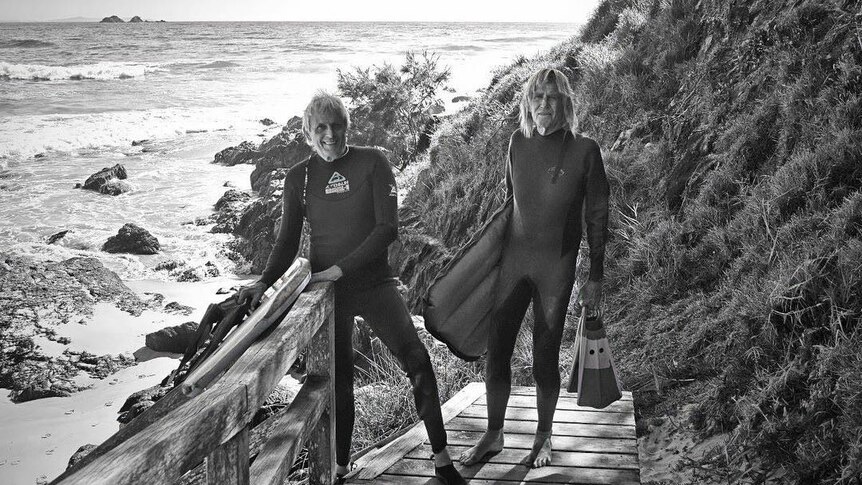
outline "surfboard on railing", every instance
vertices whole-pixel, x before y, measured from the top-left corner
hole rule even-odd
[[[262,334],[274,324],[282,319],[301,293],[309,283],[311,274],[309,261],[299,257],[282,276],[264,293],[259,306],[227,335],[223,335],[225,329],[216,329],[210,339],[209,348],[202,361],[194,363],[180,385],[183,393],[189,396],[193,396],[199,393],[214,379],[229,367]]]

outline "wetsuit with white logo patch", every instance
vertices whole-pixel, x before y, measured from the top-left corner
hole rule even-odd
[[[270,286],[287,269],[297,255],[304,215],[310,224],[310,260],[313,273],[338,265],[344,275],[335,282],[335,357],[336,429],[336,460],[339,465],[348,465],[354,417],[352,333],[355,315],[361,315],[376,335],[396,357],[411,381],[418,414],[424,421],[433,450],[438,453],[446,446],[446,435],[442,419],[436,381],[427,351],[417,336],[409,310],[398,292],[388,261],[388,246],[397,238],[397,189],[390,165],[383,153],[376,149],[350,146],[346,155],[329,163],[315,155],[290,169],[285,179],[281,228],[261,280]]]
[[[562,129],[546,136],[535,133],[528,139],[518,130],[511,136],[506,174],[507,194],[514,197],[514,209],[503,252],[494,319],[489,337],[486,371],[489,429],[502,429],[511,385],[511,358],[519,329],[527,308],[532,300],[534,316],[533,345],[533,374],[537,385],[539,414],[538,431],[550,431],[560,387],[559,352],[566,313],[575,280],[576,263],[582,232],[582,215],[585,222],[590,254],[590,280],[601,281],[603,274],[604,249],[607,233],[609,188],[599,147],[593,140]]]

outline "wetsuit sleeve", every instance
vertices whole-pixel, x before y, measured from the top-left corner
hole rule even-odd
[[[589,281],[600,281],[603,277],[603,270],[608,221],[609,201],[609,186],[599,146],[594,143],[592,148],[587,155],[588,166],[586,180],[584,213],[589,251],[590,264]]]
[[[370,262],[388,247],[397,237],[398,218],[397,211],[397,192],[396,183],[390,165],[385,157],[381,153],[375,162],[371,177],[375,222],[373,229],[361,244],[352,252],[336,263],[345,275],[349,275]]]
[[[293,261],[298,253],[303,220],[301,194],[291,181],[290,172],[285,180],[283,194],[283,212],[278,235],[260,280],[270,286],[280,277],[281,277]]]

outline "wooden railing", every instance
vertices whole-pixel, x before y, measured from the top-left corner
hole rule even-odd
[[[283,484],[304,442],[308,448],[310,484],[332,484],[334,460],[333,340],[333,292],[330,282],[310,285],[301,295],[283,321],[255,343],[218,379],[199,395],[190,398],[176,388],[95,449],[83,459],[52,482],[65,485],[187,483],[232,484]],[[301,352],[306,349],[307,379],[290,405],[251,430],[252,418]]]

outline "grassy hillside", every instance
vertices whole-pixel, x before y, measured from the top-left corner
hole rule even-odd
[[[500,203],[502,170],[508,138],[516,126],[517,102],[524,79],[538,67],[553,66],[565,71],[575,87],[582,132],[600,142],[612,185],[611,232],[605,273],[606,307],[610,334],[627,386],[634,389],[643,416],[672,412],[688,401],[696,404],[693,423],[704,435],[731,432],[730,447],[708,464],[727,480],[759,481],[739,475],[749,460],[761,461],[764,470],[785,469],[788,483],[852,483],[862,472],[862,269],[862,19],[859,1],[821,1],[609,0],[602,3],[580,36],[536,58],[522,59],[496,72],[486,92],[462,113],[442,124],[431,142],[429,168],[421,174],[402,211],[405,257],[400,265],[414,305],[437,270]]]

